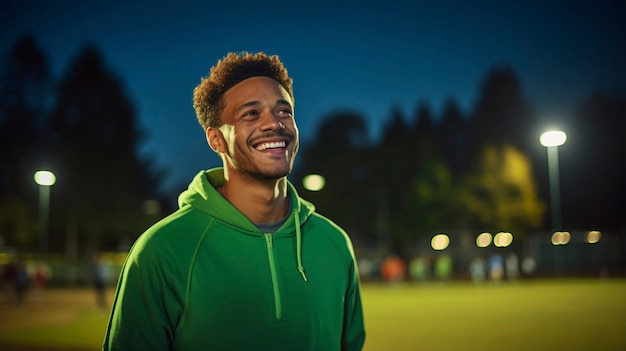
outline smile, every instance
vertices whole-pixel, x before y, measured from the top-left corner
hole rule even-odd
[[[261,151],[269,149],[284,148],[286,147],[286,142],[284,141],[281,141],[277,142],[270,142],[262,143],[256,146],[255,149],[259,151]]]

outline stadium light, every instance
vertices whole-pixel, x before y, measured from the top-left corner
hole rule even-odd
[[[39,170],[34,173],[34,180],[39,186],[39,205],[40,237],[39,243],[40,247],[40,253],[44,254],[47,253],[48,247],[48,235],[49,219],[50,197],[50,187],[56,183],[56,177],[53,172],[46,170]]]
[[[561,225],[560,203],[559,176],[558,151],[558,147],[564,144],[567,138],[566,134],[561,131],[548,131],[540,135],[540,143],[547,148],[550,191],[551,215],[551,220],[552,230],[558,230]]]

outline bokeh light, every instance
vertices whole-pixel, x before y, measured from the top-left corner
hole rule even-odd
[[[569,232],[562,231],[558,231],[552,234],[551,241],[553,245],[563,245],[567,244],[570,240],[571,236]]]
[[[476,239],[476,244],[477,246],[482,248],[486,247],[490,245],[492,240],[492,236],[491,234],[487,232],[482,232],[484,233],[479,234]]]
[[[513,240],[513,236],[511,233],[507,232],[500,232],[495,235],[493,243],[494,242],[495,247],[507,247],[511,244]]]
[[[445,234],[438,234],[434,236],[433,237],[431,241],[431,246],[434,250],[438,250],[438,251],[446,249],[449,245],[450,241],[449,237]]]
[[[596,243],[600,240],[601,236],[601,235],[600,231],[598,231],[592,230],[594,231],[590,231],[587,233],[586,240],[587,242],[592,244]]]
[[[304,188],[310,191],[319,191],[323,189],[325,185],[325,179],[323,176],[316,174],[309,174],[303,178],[303,184]]]

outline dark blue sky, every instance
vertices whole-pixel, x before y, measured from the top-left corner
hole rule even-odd
[[[626,91],[626,6],[623,1],[448,1],[275,1],[271,2],[223,1],[136,2],[40,1],[3,1],[0,17],[0,53],[5,54],[20,35],[32,33],[48,57],[55,76],[59,77],[84,43],[92,43],[102,51],[106,64],[123,79],[129,95],[136,105],[141,126],[149,134],[142,151],[157,156],[158,165],[170,171],[165,187],[187,183],[198,170],[220,164],[207,145],[192,106],[192,91],[214,63],[229,51],[262,51],[280,56],[293,78],[296,97],[296,117],[304,143],[312,136],[321,117],[336,109],[356,110],[367,117],[374,137],[388,117],[392,106],[398,106],[411,117],[418,102],[426,100],[437,114],[447,98],[454,98],[465,112],[471,110],[487,71],[494,66],[509,65],[517,73],[524,92],[542,116],[564,120],[585,97],[600,89]]]

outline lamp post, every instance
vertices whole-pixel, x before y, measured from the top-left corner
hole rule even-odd
[[[547,148],[548,164],[550,189],[551,215],[551,220],[552,230],[560,230],[561,223],[560,204],[559,175],[558,146],[563,145],[567,139],[566,134],[562,131],[548,131],[540,135],[540,141],[543,146]]]
[[[56,183],[56,176],[51,171],[43,170],[35,171],[34,178],[35,182],[39,185],[39,210],[40,232],[39,244],[40,248],[40,253],[43,254],[47,253],[48,247],[48,229],[49,221],[50,187]]]

